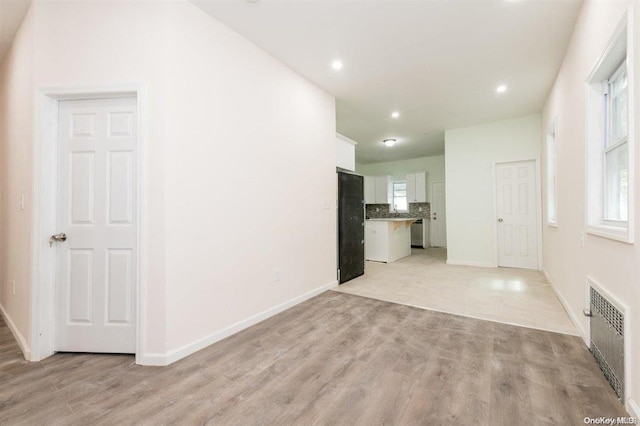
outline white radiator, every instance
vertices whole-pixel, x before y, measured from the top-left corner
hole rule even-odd
[[[625,314],[621,304],[605,296],[591,281],[589,290],[590,298],[590,349],[606,378],[620,399],[624,402],[625,375],[624,364]]]

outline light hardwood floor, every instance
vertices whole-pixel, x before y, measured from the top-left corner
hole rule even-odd
[[[76,425],[173,424],[260,425],[580,425],[586,416],[627,416],[583,343],[576,337],[451,315],[330,291],[318,296],[167,367],[142,367],[134,364],[132,355],[57,354],[39,363],[25,362],[5,323],[0,320],[0,425],[72,424]]]
[[[540,271],[506,268],[489,268],[447,265],[445,248],[412,249],[412,255],[391,263],[366,262],[364,275],[348,282],[334,289],[338,291],[448,313],[574,335],[578,333],[551,286]]]

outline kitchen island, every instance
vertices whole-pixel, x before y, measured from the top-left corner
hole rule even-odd
[[[388,263],[411,255],[411,224],[417,220],[417,218],[378,218],[365,220],[365,260],[384,262]]]

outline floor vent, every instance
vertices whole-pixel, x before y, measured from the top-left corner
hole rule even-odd
[[[624,313],[594,288],[590,286],[590,306],[591,316],[590,325],[591,351],[608,381],[622,402],[624,399]]]

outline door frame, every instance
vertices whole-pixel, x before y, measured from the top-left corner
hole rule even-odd
[[[433,213],[431,207],[433,205],[434,193],[433,187],[435,183],[436,184],[441,183],[445,185],[445,217],[446,215],[446,182],[443,180],[439,180],[437,181],[432,181],[431,184],[430,193],[430,197],[428,198],[430,205],[430,211],[429,224],[430,228],[431,228],[432,214]],[[429,240],[429,246],[432,246],[431,245],[433,234],[432,230],[430,229],[429,231],[430,233]],[[445,225],[445,240],[446,240],[447,234],[447,229]],[[446,241],[445,242],[445,247],[443,248],[446,248]]]
[[[137,205],[135,211],[137,219],[135,295],[136,293],[136,363],[139,363],[144,326],[146,291],[146,276],[141,248],[145,246],[145,199],[142,195],[146,182],[144,171],[146,170],[145,151],[147,144],[147,90],[144,84],[90,87],[45,87],[37,89],[35,95],[35,103],[33,169],[32,247],[31,266],[32,277],[31,288],[31,342],[30,361],[39,361],[54,354],[56,309],[55,286],[56,262],[55,250],[49,250],[48,237],[56,232],[57,207],[57,151],[59,102],[69,100],[91,100],[135,97],[137,101],[137,160],[134,166],[137,178]]]
[[[534,180],[535,184],[536,211],[536,227],[537,249],[537,270],[542,270],[542,203],[540,165],[540,156],[532,157],[518,159],[514,159],[503,161],[494,161],[492,164],[492,181],[493,219],[492,223],[493,235],[493,261],[494,267],[499,267],[498,262],[499,252],[498,242],[497,213],[497,175],[496,170],[498,164],[504,164],[534,161],[534,168],[536,175]]]

